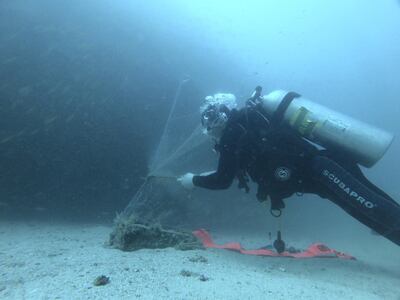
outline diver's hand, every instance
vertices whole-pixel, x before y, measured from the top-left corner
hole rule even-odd
[[[185,189],[190,190],[194,188],[195,187],[193,183],[193,179],[194,175],[193,173],[186,173],[186,174],[181,176],[177,178],[177,180]]]

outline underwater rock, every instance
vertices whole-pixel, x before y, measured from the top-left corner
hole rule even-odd
[[[204,257],[200,255],[195,255],[197,256],[191,257],[189,259],[190,262],[195,262],[206,263],[208,262],[207,258]]]
[[[104,275],[100,275],[102,276],[98,276],[94,281],[93,284],[96,286],[103,286],[109,283],[110,281],[109,277],[108,277]]]
[[[200,275],[199,278],[199,280],[204,282],[209,280],[209,278],[204,275]]]
[[[183,270],[185,269],[181,270],[180,275],[184,277],[197,277],[199,280],[204,282],[209,280],[210,278],[205,276],[205,275],[197,273],[187,270]]]
[[[117,216],[114,228],[110,236],[109,245],[124,251],[133,251],[141,249],[159,249],[173,247],[179,250],[185,250],[202,249],[203,247],[201,243],[192,233],[178,230],[168,230],[163,228],[158,224],[144,224],[137,221],[132,217],[127,217]]]
[[[185,270],[181,270],[180,275],[184,277],[187,277],[196,276],[196,273],[195,273],[191,271]]]

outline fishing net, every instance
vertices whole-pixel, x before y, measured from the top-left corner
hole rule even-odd
[[[131,200],[123,212],[119,214],[115,220],[115,226],[110,238],[110,244],[121,249],[137,249],[128,240],[132,241],[132,236],[136,236],[133,240],[141,240],[140,233],[143,239],[150,236],[155,239],[154,233],[159,233],[160,240],[167,240],[164,236],[169,236],[170,230],[161,229],[157,226],[177,227],[187,216],[188,194],[177,182],[177,177],[189,171],[194,172],[202,172],[206,167],[210,168],[212,164],[208,166],[205,153],[210,152],[210,140],[203,134],[199,120],[199,108],[203,101],[203,97],[189,79],[183,79],[177,87],[159,143],[150,162],[148,176]],[[174,236],[169,240],[176,241],[176,237],[184,237],[186,242],[188,236],[183,232],[181,236],[174,230]],[[154,230],[154,225],[161,230]]]
[[[199,163],[206,147],[209,148],[209,142],[207,138],[202,132],[199,120],[199,108],[203,100],[191,83],[189,79],[184,79],[179,84],[175,93],[168,116],[158,145],[149,165],[149,172],[145,181],[134,196],[122,214],[128,216],[134,214],[143,219],[153,218],[148,212],[154,213],[168,210],[164,207],[168,204],[167,198],[178,198],[183,192],[180,187],[176,182],[177,177],[189,171],[198,171]]]
[[[199,109],[202,99],[195,94],[191,92],[189,79],[183,79],[180,83],[177,89],[162,136],[149,169],[149,176],[167,176],[176,175],[177,169],[182,164],[177,164],[179,161],[192,158],[190,155],[194,150],[207,141],[206,136],[202,133],[199,118]]]

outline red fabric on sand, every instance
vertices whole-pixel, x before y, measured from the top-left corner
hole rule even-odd
[[[248,250],[243,248],[240,243],[234,242],[221,245],[215,244],[212,239],[210,235],[205,229],[200,229],[192,232],[193,234],[202,241],[204,248],[212,248],[232,250],[248,255],[268,256],[275,257],[281,257],[304,258],[311,258],[315,257],[324,258],[334,258],[351,259],[355,259],[355,257],[351,256],[335,250],[331,249],[325,245],[320,243],[315,243],[311,245],[305,250],[301,252],[295,253],[291,253],[286,251],[280,254],[274,251],[267,249],[262,249]]]

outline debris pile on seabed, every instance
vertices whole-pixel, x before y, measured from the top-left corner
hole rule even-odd
[[[114,229],[110,235],[110,246],[126,251],[133,251],[145,248],[150,249],[155,249],[172,247],[181,250],[190,250],[203,248],[201,242],[190,232],[175,230],[170,230],[162,228],[160,224],[144,224],[138,221],[132,216],[128,216],[121,214],[116,217]]]
[[[169,182],[163,183],[164,179],[159,179],[155,177],[149,177],[139,189],[124,211],[117,215],[114,221],[114,228],[110,235],[109,245],[116,248],[126,251],[132,251],[144,248],[149,248],[151,249],[173,247],[177,249],[196,249],[202,246],[198,239],[190,232],[182,229],[181,223],[185,220],[186,201],[180,201],[183,196],[178,194],[183,190],[177,185],[175,178],[173,183]]]

